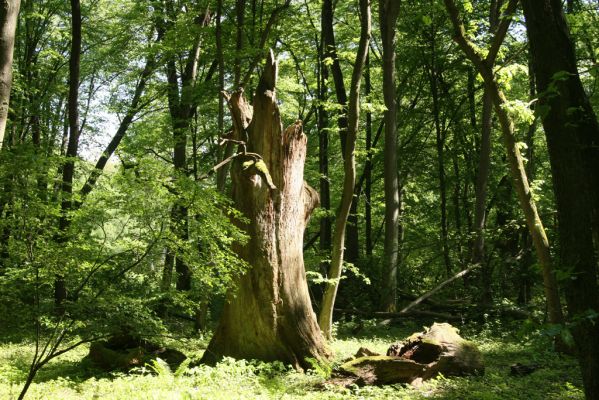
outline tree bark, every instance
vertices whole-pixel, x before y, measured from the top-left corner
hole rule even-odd
[[[61,215],[59,221],[59,241],[67,241],[66,235],[70,222],[69,213],[73,205],[72,196],[75,161],[78,151],[80,131],[79,126],[79,118],[78,103],[79,97],[80,63],[82,42],[81,9],[79,0],[71,0],[71,51],[69,65],[69,87],[68,110],[68,130],[69,134],[66,152],[66,161],[63,167],[62,174],[61,192],[62,196],[61,203]],[[62,303],[67,298],[67,290],[64,276],[57,275],[54,286],[54,298],[56,306],[60,308]]]
[[[322,6],[321,22],[324,45],[324,56],[332,61],[330,68],[334,83],[337,102],[342,108],[341,112],[337,117],[338,133],[340,141],[342,156],[346,158],[346,148],[348,124],[348,115],[347,104],[348,100],[341,67],[336,48],[334,29],[334,6],[332,0],[324,0]],[[344,258],[347,262],[354,263],[359,259],[359,238],[357,213],[359,198],[359,194],[355,191],[353,200],[349,211],[346,229],[346,238],[347,248],[344,254]]]
[[[247,135],[246,152],[244,147],[232,164],[233,202],[247,219],[247,223],[236,221],[249,235],[249,243],[236,249],[239,256],[249,264],[249,269],[237,282],[236,289],[229,293],[219,325],[203,357],[203,362],[213,363],[225,356],[273,361],[278,360],[302,369],[310,366],[309,358],[324,360],[330,356],[318,327],[310,301],[304,267],[302,243],[305,226],[312,211],[318,203],[318,193],[304,182],[303,173],[307,140],[299,121],[282,131],[281,119],[275,97],[277,70],[274,55],[270,52],[253,101],[253,112],[240,93],[229,100],[234,122],[252,120],[246,130],[236,122],[235,134],[239,139]]]
[[[493,124],[492,118],[493,104],[487,89],[485,87],[483,95],[482,113],[481,122],[481,137],[479,157],[475,185],[475,211],[474,224],[475,238],[473,244],[471,262],[472,264],[481,266],[481,281],[482,285],[481,304],[485,306],[492,304],[491,278],[492,270],[487,262],[485,262],[485,237],[486,215],[486,205],[488,182],[491,164],[491,139]],[[489,16],[490,31],[494,33],[499,22],[499,14],[502,1],[493,0],[491,4]]]
[[[371,202],[372,182],[372,112],[369,110],[366,115],[366,145],[367,159],[364,167],[365,183],[364,193],[365,197],[365,232],[365,250],[367,258],[373,256],[372,226],[372,206]],[[365,82],[365,94],[367,98],[370,96],[371,90],[371,81],[370,56],[368,56],[366,61]]]
[[[346,151],[346,140],[348,125],[348,116],[345,111],[347,104],[347,93],[345,87],[344,81],[339,59],[337,53],[333,26],[334,26],[333,16],[334,16],[333,0],[323,0],[322,7],[321,23],[322,34],[324,42],[324,54],[325,58],[330,58],[332,62],[330,67],[335,87],[335,91],[338,103],[343,109],[342,113],[338,116],[338,121],[339,135],[343,157],[345,157]]]
[[[432,111],[436,142],[438,179],[440,199],[440,210],[441,240],[443,258],[446,271],[446,277],[451,276],[452,267],[452,263],[450,255],[447,210],[447,190],[445,164],[445,145],[447,133],[444,123],[441,122],[441,114],[439,90],[439,82],[441,72],[437,61],[436,30],[434,24],[430,25],[430,38],[431,56],[429,68],[429,81],[432,99]]]
[[[196,86],[198,65],[201,48],[201,37],[199,33],[183,63],[183,69],[180,74],[181,88],[179,90],[179,77],[175,55],[170,56],[166,63],[166,70],[168,85],[168,103],[173,133],[173,162],[175,176],[189,176],[187,165],[187,148],[188,136],[197,104],[193,92]],[[171,228],[178,239],[184,242],[189,239],[188,228],[188,209],[180,199],[176,199],[171,214]],[[176,254],[174,265],[177,273],[176,288],[182,291],[187,291],[191,289],[191,283],[192,271],[183,258],[178,256],[176,249],[169,249]],[[207,8],[198,23],[203,27],[207,26],[212,18],[210,12]],[[170,21],[163,24],[171,29],[174,21]],[[172,276],[168,272],[164,272],[163,277]],[[166,263],[165,268],[170,267]]]
[[[345,241],[345,232],[349,213],[354,192],[355,178],[355,148],[358,130],[360,86],[369,45],[371,33],[371,23],[370,0],[360,0],[361,26],[360,39],[352,76],[348,109],[348,128],[345,146],[344,169],[344,181],[341,202],[335,223],[331,264],[328,276],[329,281],[323,297],[319,319],[320,328],[327,339],[332,338],[332,324],[333,310],[342,270],[343,257]]]
[[[542,267],[545,293],[547,302],[550,322],[557,324],[562,322],[563,318],[556,280],[554,273],[548,240],[534,200],[529,185],[523,161],[514,134],[514,123],[505,108],[507,100],[500,89],[494,76],[492,68],[496,56],[511,21],[511,18],[503,18],[493,38],[487,57],[483,59],[478,53],[470,41],[466,38],[465,29],[460,19],[458,10],[453,0],[444,0],[447,9],[454,28],[454,38],[466,56],[474,65],[483,78],[485,85],[492,100],[495,112],[499,119],[513,185],[516,191],[520,205],[525,216],[527,225],[532,237],[539,263]],[[506,10],[506,15],[510,14],[516,9],[517,0],[510,0]]]
[[[590,399],[599,398],[599,326],[596,321],[582,317],[590,310],[599,311],[596,250],[593,245],[593,224],[597,223],[599,180],[599,125],[579,77],[574,47],[560,1],[545,0],[540,3],[522,0],[539,100],[537,108],[541,113],[548,148],[557,207],[560,270],[570,271],[571,275],[564,283],[569,317],[576,320],[573,324],[573,332],[583,377],[586,397]],[[569,9],[573,2],[568,2]]]
[[[319,169],[320,177],[319,181],[320,203],[321,208],[328,213],[320,219],[320,229],[319,248],[324,256],[328,258],[331,248],[331,243],[332,229],[331,222],[332,218],[329,214],[331,208],[330,197],[329,166],[329,131],[328,127],[329,119],[325,104],[327,100],[327,86],[328,72],[325,64],[324,49],[324,38],[321,38],[319,50],[319,62],[318,69],[319,73],[318,90],[319,101],[318,114],[319,154]],[[322,262],[321,266],[324,272],[328,269],[329,262]]]
[[[245,16],[246,0],[236,0],[235,4],[236,20],[236,38],[235,55],[233,69],[233,78],[235,90],[238,88],[241,82],[241,72],[242,62],[241,53],[244,47],[244,31]],[[216,37],[217,55],[219,66],[219,78],[219,82],[221,85],[221,91],[224,90],[224,53],[223,53],[221,32],[222,28],[219,16],[217,15]],[[226,164],[217,171],[217,190],[224,192],[230,165]],[[234,152],[234,143],[227,142],[224,146],[224,151],[221,160],[225,160],[232,156]],[[222,0],[220,0],[216,8],[222,8]],[[224,117],[224,107],[223,109],[223,119]]]
[[[491,145],[492,123],[492,108],[493,106],[491,98],[485,89],[483,96],[482,117],[481,124],[482,128],[480,149],[475,186],[475,215],[474,220],[475,238],[473,243],[471,263],[475,265],[480,265],[483,285],[481,303],[489,305],[492,301],[491,287],[485,283],[492,281],[484,276],[491,274],[485,260],[485,237],[486,215],[486,205],[488,182],[491,163]]]
[[[223,7],[223,0],[217,0],[216,18],[215,39],[218,67],[218,84],[219,94],[218,117],[218,138],[220,139],[224,134],[224,97],[221,95],[225,89],[225,67],[222,31]],[[216,180],[217,191],[224,193],[228,168],[224,167],[217,171]],[[231,156],[233,152],[233,148],[230,143],[226,143],[223,149],[221,160],[224,160]]]
[[[14,48],[15,36],[20,5],[20,0],[2,0],[0,3],[0,150],[3,143],[5,130],[8,116],[10,95],[12,84],[12,69]]]
[[[385,207],[385,227],[383,280],[384,284],[382,304],[383,310],[391,312],[396,311],[397,301],[397,273],[399,249],[399,209],[400,211],[397,153],[397,134],[396,129],[397,109],[396,98],[395,65],[396,28],[401,2],[397,0],[379,0],[379,19],[383,50],[383,92],[386,109],[385,114],[384,179]]]

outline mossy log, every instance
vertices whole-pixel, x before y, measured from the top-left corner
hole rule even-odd
[[[340,367],[340,375],[351,379],[340,380],[345,384],[352,383],[360,385],[380,385],[402,383],[416,384],[436,376],[441,373],[445,376],[479,375],[484,373],[484,366],[482,355],[475,344],[462,338],[456,328],[447,323],[435,323],[423,332],[415,333],[405,340],[390,346],[386,355],[371,355],[360,357],[347,362]]]
[[[117,335],[106,341],[99,341],[91,344],[89,353],[87,357],[93,364],[105,371],[127,371],[133,368],[142,366],[157,358],[164,360],[172,369],[176,369],[187,357],[178,350],[167,348],[127,335]]]

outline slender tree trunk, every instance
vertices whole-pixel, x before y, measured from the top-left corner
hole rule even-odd
[[[365,187],[364,191],[365,199],[365,250],[367,258],[373,256],[372,226],[372,207],[371,202],[372,180],[372,114],[370,110],[366,113],[366,146],[367,158],[364,169],[365,181]],[[371,90],[371,81],[370,56],[368,55],[366,60],[365,81],[365,94],[367,98],[370,96]]]
[[[461,174],[458,151],[459,145],[457,137],[459,133],[455,131],[453,138],[454,152],[453,150],[452,159],[454,178],[453,193],[452,198],[454,213],[454,224],[456,236],[455,245],[456,253],[459,260],[463,260],[462,235],[462,209],[460,204],[462,199],[461,180]]]
[[[441,77],[441,73],[437,57],[437,31],[435,25],[431,23],[430,28],[430,51],[429,80],[432,98],[432,110],[435,133],[437,156],[437,168],[439,184],[441,241],[444,263],[446,271],[446,277],[451,276],[452,266],[449,244],[449,235],[447,211],[447,178],[445,168],[445,144],[447,135],[447,131],[444,125],[441,121],[441,110],[439,90],[439,84]]]
[[[340,63],[337,53],[333,25],[334,27],[333,15],[334,17],[333,0],[323,0],[322,7],[321,23],[322,34],[324,42],[324,52],[325,58],[332,60],[330,68],[335,87],[335,91],[338,103],[343,109],[342,113],[338,117],[338,123],[339,135],[343,157],[345,157],[346,140],[348,125],[348,116],[345,109],[347,105],[347,95]]]
[[[579,77],[574,47],[560,1],[548,0],[537,2],[522,0],[537,87],[540,95],[538,109],[547,109],[541,114],[548,147],[557,206],[560,268],[571,273],[570,279],[565,280],[565,291],[568,307],[569,317],[574,320],[572,329],[583,377],[586,399],[599,399],[599,325],[591,319],[582,317],[590,310],[599,311],[596,249],[593,244],[593,226],[597,221],[599,182],[599,125]],[[568,2],[569,9],[574,6]]]
[[[440,115],[441,113],[439,101],[437,61],[436,60],[436,51],[435,38],[436,32],[433,31],[431,43],[432,51],[432,57],[430,69],[430,81],[433,106],[432,110],[436,137],[437,163],[439,184],[441,221],[441,242],[442,246],[444,263],[446,270],[446,277],[451,277],[452,265],[450,255],[448,232],[447,209],[447,191],[445,165],[445,153],[444,149],[446,136],[446,132],[441,124]]]
[[[246,0],[236,0],[235,6],[236,16],[236,36],[235,55],[233,69],[234,88],[237,90],[241,82],[241,76],[242,60],[241,53],[244,47],[244,31]],[[224,53],[222,41],[222,35],[221,18],[217,15],[216,43],[217,47],[217,56],[219,64],[219,82],[222,92],[224,89]],[[224,193],[227,176],[229,172],[229,164],[226,164],[217,171],[217,189]],[[226,160],[234,154],[234,144],[229,142],[225,144],[222,160]],[[219,0],[217,7],[217,13],[219,6],[222,13],[222,0]],[[221,103],[219,103],[219,114],[221,109]],[[222,130],[218,129],[222,136]],[[223,108],[223,119],[224,117],[224,106]],[[220,115],[219,117],[219,125],[220,123]],[[218,101],[222,102],[222,99]]]
[[[151,55],[149,55],[145,66],[140,75],[133,97],[126,113],[113,137],[96,163],[94,170],[93,170],[80,191],[80,202],[92,191],[97,181],[103,172],[108,161],[118,147],[125,136],[129,128],[140,109],[140,105],[147,83],[153,72],[156,65],[155,58]]]
[[[549,314],[549,322],[557,324],[561,323],[563,319],[556,279],[554,273],[548,240],[531,192],[523,162],[514,133],[514,123],[505,108],[507,100],[498,85],[493,74],[492,67],[497,53],[509,26],[510,18],[503,18],[495,35],[486,59],[482,58],[465,35],[465,30],[459,17],[459,13],[453,0],[444,0],[447,9],[454,28],[454,38],[465,54],[475,66],[483,78],[486,87],[492,99],[495,112],[499,120],[506,150],[512,181],[533,240],[539,263],[542,267],[545,293],[547,301]],[[517,0],[510,0],[506,10],[508,14],[514,11],[517,4]]]
[[[346,230],[346,234],[344,260],[349,263],[354,264],[359,260],[360,254],[359,227],[358,210],[361,188],[355,186],[353,197],[348,217]]]
[[[222,35],[223,4],[223,0],[217,0],[216,21],[215,37],[216,45],[216,49],[218,64],[218,81],[219,95],[218,118],[218,136],[219,140],[224,134],[224,98],[222,94],[225,89],[225,72],[224,55]],[[225,190],[226,178],[228,171],[228,165],[217,171],[217,190],[223,194]],[[227,142],[224,147],[223,155],[220,160],[225,160],[233,154],[233,145]]]
[[[347,95],[340,63],[337,54],[334,31],[334,6],[332,0],[324,0],[322,6],[321,23],[325,58],[331,59],[332,63],[330,67],[335,87],[335,91],[338,104],[343,108],[337,119],[342,155],[345,159],[346,153],[346,148],[348,124]],[[359,193],[355,193],[349,213],[346,228],[346,250],[344,253],[344,259],[351,263],[355,263],[359,257],[359,238],[357,213],[359,198]]]
[[[341,275],[345,240],[345,231],[354,191],[355,179],[355,149],[359,119],[359,110],[360,86],[367,55],[371,32],[370,0],[360,0],[361,28],[360,39],[352,76],[350,91],[350,98],[348,106],[348,127],[344,161],[344,182],[340,208],[336,218],[333,240],[333,247],[331,261],[331,265],[328,276],[332,281],[328,282],[323,298],[319,319],[320,328],[327,339],[332,338],[332,321],[334,305]]]
[[[80,64],[82,41],[81,10],[79,0],[71,0],[71,51],[69,65],[69,87],[68,110],[68,128],[69,136],[65,156],[67,158],[62,170],[62,178],[61,191],[62,195],[61,204],[61,215],[59,221],[59,240],[63,242],[67,240],[67,232],[70,222],[69,213],[72,207],[72,197],[75,160],[78,154],[79,139],[80,133],[78,104],[79,96]],[[67,298],[67,290],[64,276],[58,275],[55,281],[54,290],[54,298],[56,306],[60,308],[61,304]]]
[[[383,288],[382,305],[384,311],[395,312],[397,304],[397,273],[399,249],[399,194],[396,121],[397,117],[395,70],[396,26],[399,15],[401,1],[393,0],[379,0],[379,19],[383,49],[383,92],[386,109],[385,114],[384,179],[385,205],[385,226]]]
[[[2,147],[8,115],[10,95],[12,83],[12,70],[15,36],[17,24],[17,19],[20,7],[20,0],[2,0],[0,3],[0,149]]]
[[[342,156],[345,157],[346,141],[348,125],[347,104],[348,100],[341,67],[337,54],[334,31],[334,5],[332,0],[324,0],[322,6],[321,23],[325,57],[332,60],[330,67],[335,87],[335,92],[338,104],[343,108],[337,118],[338,133],[340,141]],[[346,228],[346,249],[344,253],[344,259],[350,263],[356,263],[360,255],[359,236],[358,207],[360,195],[360,189],[356,187],[354,191],[354,196],[348,217]]]
[[[197,76],[197,70],[201,49],[199,35],[193,44],[187,56],[184,60],[183,70],[180,74],[181,88],[179,90],[179,78],[176,61],[174,56],[167,60],[166,67],[168,86],[168,103],[173,133],[173,163],[175,176],[179,178],[189,176],[187,165],[187,151],[188,135],[192,125],[192,121],[197,105],[193,93],[196,86]],[[171,228],[178,239],[183,242],[187,242],[189,238],[188,227],[188,209],[181,199],[176,199],[171,214]],[[184,258],[175,254],[174,266],[177,273],[176,290],[187,291],[191,289],[192,270],[185,262]],[[211,19],[211,12],[207,8],[202,16],[200,24],[204,27],[208,25]],[[163,25],[172,28],[172,21]],[[162,277],[168,277],[172,275],[165,272]],[[177,254],[174,248],[169,250]],[[165,269],[169,267],[166,263]]]
[[[235,6],[236,16],[236,47],[235,62],[233,70],[234,70],[234,84],[236,89],[238,88],[241,82],[241,72],[242,62],[241,53],[244,47],[244,26],[245,16],[246,0],[236,0]]]
[[[275,94],[277,68],[272,51],[268,58],[254,98],[253,112],[240,94],[232,96],[229,103],[235,121],[238,115],[243,120],[252,119],[247,131],[247,151],[240,152],[232,167],[233,199],[236,206],[249,221],[245,223],[237,222],[249,234],[249,242],[235,250],[251,267],[239,280],[227,299],[219,325],[203,357],[204,362],[213,363],[225,356],[273,361],[277,360],[303,368],[310,367],[310,358],[320,360],[328,358],[329,354],[318,326],[310,302],[304,268],[302,243],[305,225],[318,200],[318,194],[303,181],[303,170],[306,153],[306,140],[300,121],[283,131]],[[235,133],[237,138],[243,137],[244,131],[237,126]]]
[[[491,163],[491,145],[492,123],[492,100],[486,89],[483,95],[482,116],[481,122],[482,130],[479,156],[475,186],[475,209],[474,226],[475,238],[473,243],[471,263],[477,265],[481,266],[480,272],[483,284],[481,303],[488,306],[492,301],[491,286],[486,284],[492,282],[489,276],[491,272],[488,265],[485,261],[485,236],[486,214],[486,205],[488,182]]]
[[[325,63],[325,57],[323,53],[324,47],[324,39],[321,38],[321,43],[319,47],[319,63],[318,68],[319,72],[318,93],[319,98],[318,117],[319,147],[319,168],[320,178],[319,183],[321,208],[327,211],[327,215],[320,219],[320,232],[319,247],[323,255],[325,254],[328,259],[331,249],[331,238],[332,234],[331,217],[329,213],[331,209],[330,198],[329,163],[329,142],[328,113],[325,106],[327,99],[327,86],[328,72]],[[327,271],[329,266],[329,262],[323,262],[321,266],[323,271]]]
[[[1,0],[0,3],[0,151],[5,151],[13,141],[13,135],[9,134],[6,141],[8,145],[4,147],[6,126],[7,124],[12,85],[13,69],[14,46],[20,5],[20,0]],[[10,172],[3,178],[3,191],[0,201],[0,216],[2,216],[9,203],[12,196],[12,173]],[[5,225],[0,234],[0,264],[4,265],[3,261],[9,257],[8,248],[8,242],[11,235],[11,231],[9,223]]]
[[[482,115],[481,122],[482,130],[481,134],[480,149],[475,186],[475,216],[474,223],[475,239],[473,245],[471,263],[482,266],[480,270],[482,287],[481,305],[486,306],[492,304],[492,293],[491,289],[492,277],[492,268],[485,260],[485,236],[486,214],[486,205],[488,182],[491,164],[491,140],[493,124],[492,116],[493,104],[487,89],[485,87],[483,95]],[[489,17],[490,31],[495,33],[499,20],[502,0],[492,0],[490,8]]]

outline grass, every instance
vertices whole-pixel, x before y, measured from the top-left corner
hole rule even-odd
[[[462,327],[462,335],[476,343],[484,354],[487,370],[483,377],[454,378],[440,377],[425,383],[417,389],[400,385],[382,387],[342,388],[326,384],[326,372],[322,367],[307,373],[299,373],[281,364],[271,364],[226,359],[216,367],[198,366],[173,372],[161,365],[148,366],[134,374],[102,374],[81,360],[86,354],[87,348],[79,348],[58,358],[42,369],[28,393],[27,399],[227,399],[444,399],[475,399],[479,400],[508,399],[544,400],[549,399],[583,399],[580,374],[575,359],[557,355],[549,349],[548,341],[538,332],[516,334],[499,324],[493,325],[487,324],[482,328]],[[377,326],[373,323],[367,323],[355,334],[355,324],[349,323],[338,328],[337,340],[330,344],[336,354],[335,363],[339,363],[363,346],[378,352],[385,352],[388,345],[422,328],[413,323],[390,327]],[[31,343],[25,342],[11,343],[0,343],[0,399],[15,399],[20,392],[33,350]],[[203,338],[172,341],[168,344],[179,349],[193,359],[198,359],[207,343]],[[525,377],[511,377],[509,365],[517,362],[542,365],[540,369]]]

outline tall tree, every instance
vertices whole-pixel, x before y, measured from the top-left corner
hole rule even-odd
[[[172,52],[166,59],[166,72],[168,84],[167,94],[169,111],[173,133],[173,162],[174,170],[177,180],[190,174],[187,165],[187,145],[193,118],[197,107],[197,97],[195,93],[201,47],[202,34],[199,28],[206,27],[211,19],[211,12],[207,9],[194,20],[198,28],[193,38],[192,44],[185,57]],[[165,262],[163,277],[163,289],[170,287],[173,265],[177,273],[176,285],[177,289],[187,291],[191,289],[191,269],[182,257],[175,255],[176,249],[169,249]],[[176,199],[172,212],[172,229],[178,239],[184,242],[188,240],[188,209],[180,199]],[[171,2],[165,1],[164,6],[166,20],[160,23],[159,31],[163,34],[167,32],[174,34],[173,28],[178,13]],[[177,69],[177,60],[181,60],[183,64],[181,71]]]
[[[385,206],[384,274],[383,272],[385,285],[382,303],[383,309],[387,311],[395,311],[397,296],[397,273],[399,249],[399,212],[400,208],[397,154],[397,135],[396,128],[397,110],[395,72],[395,64],[396,28],[401,2],[397,0],[379,0],[379,20],[383,49],[383,92],[386,109],[385,114],[384,178]]]
[[[15,36],[20,5],[20,0],[2,0],[0,3],[0,148],[2,147],[8,115],[10,95],[12,84],[12,71]]]
[[[332,218],[329,214],[331,208],[330,193],[329,160],[329,114],[326,108],[326,103],[328,99],[327,78],[328,80],[328,70],[326,66],[326,59],[324,51],[325,45],[324,35],[321,35],[318,48],[319,52],[318,69],[318,95],[319,103],[317,111],[317,123],[319,139],[319,169],[320,177],[319,182],[320,204],[321,208],[325,210],[327,214],[320,219],[319,247],[323,255],[330,254],[332,230],[331,222]],[[323,270],[327,269],[328,263],[323,261],[322,266]]]
[[[445,266],[447,279],[451,276],[452,266],[449,243],[449,228],[447,204],[447,177],[445,163],[446,154],[445,149],[448,130],[444,118],[442,122],[441,97],[442,93],[440,86],[443,79],[441,64],[439,58],[437,40],[438,31],[435,22],[430,22],[429,27],[428,45],[430,48],[430,60],[427,61],[427,70],[431,92],[432,102],[432,114],[435,133],[435,140],[437,156],[437,165],[440,205],[441,242],[443,251],[443,258]]]
[[[80,133],[79,112],[79,95],[80,69],[82,42],[82,26],[81,5],[79,0],[71,0],[71,48],[69,64],[69,85],[68,108],[68,142],[65,155],[66,160],[62,170],[61,198],[61,214],[59,222],[60,241],[67,241],[66,235],[70,222],[70,218],[69,214],[73,205],[72,192],[73,194],[73,182],[75,166],[75,160],[78,154]],[[67,289],[64,276],[58,275],[55,282],[54,291],[55,291],[54,298],[56,305],[60,307],[62,302],[67,298]]]
[[[558,0],[543,0],[542,2],[522,0],[539,100],[537,108],[540,112],[547,141],[557,207],[559,242],[559,269],[570,272],[571,276],[565,283],[565,291],[569,314],[573,321],[573,332],[583,376],[586,398],[591,399],[599,398],[599,323],[585,317],[590,310],[599,311],[596,252],[593,243],[593,228],[597,228],[597,214],[599,210],[599,124],[581,82],[578,71],[575,50],[563,12],[562,2]],[[573,2],[568,3],[569,10]]]
[[[344,175],[343,188],[340,207],[336,217],[333,238],[331,264],[328,275],[329,281],[326,287],[319,316],[319,325],[326,338],[330,339],[332,335],[332,328],[333,310],[341,276],[345,241],[345,232],[354,192],[356,172],[355,161],[355,151],[358,129],[360,109],[360,87],[367,56],[371,33],[371,19],[370,0],[360,0],[359,4],[361,21],[360,38],[352,75],[348,108],[348,128],[345,142]]]
[[[340,141],[342,155],[345,159],[346,153],[346,149],[348,122],[349,117],[347,107],[348,100],[343,73],[338,55],[334,29],[334,2],[331,0],[324,0],[322,4],[321,24],[323,43],[324,48],[323,52],[325,59],[331,60],[330,69],[334,84],[337,102],[341,107],[341,111],[337,118],[338,133]],[[357,210],[359,195],[359,188],[354,188],[354,200],[351,205],[346,228],[346,235],[347,249],[343,257],[349,262],[353,263],[357,261],[359,257],[359,240]]]
[[[473,242],[471,264],[481,266],[482,288],[482,303],[487,305],[492,301],[491,296],[491,271],[488,263],[485,262],[485,235],[487,190],[491,164],[491,156],[492,112],[493,104],[487,88],[484,88],[482,103],[481,132],[480,147],[475,186],[475,207],[474,226],[475,238]],[[499,19],[501,15],[501,8],[504,2],[503,0],[492,0],[489,12],[489,28],[491,32],[495,33],[499,23]]]
[[[203,357],[203,361],[213,363],[225,356],[240,358],[253,358],[268,361],[278,360],[303,368],[310,367],[309,358],[323,360],[329,355],[312,309],[305,274],[303,256],[303,231],[312,211],[318,203],[318,193],[304,182],[303,175],[307,141],[299,121],[283,131],[275,94],[277,75],[277,64],[271,51],[267,60],[253,100],[253,108],[246,102],[241,91],[232,95],[229,102],[234,124],[234,137],[240,143],[240,151],[232,164],[233,202],[249,221],[237,222],[249,235],[249,242],[236,250],[238,255],[249,264],[250,269],[236,283],[236,287],[228,296],[219,325]]]
[[[556,279],[554,272],[548,239],[531,192],[523,161],[514,133],[515,129],[513,120],[505,108],[507,101],[495,78],[492,67],[497,54],[511,22],[509,16],[516,10],[517,0],[510,0],[500,24],[494,35],[486,57],[481,56],[474,45],[468,40],[464,26],[460,18],[458,9],[453,0],[444,0],[454,29],[454,38],[466,56],[473,64],[481,75],[492,99],[495,112],[499,119],[513,185],[517,194],[521,208],[525,216],[527,225],[532,237],[539,262],[542,267],[545,293],[547,302],[550,322],[558,324],[563,321],[563,317]]]

